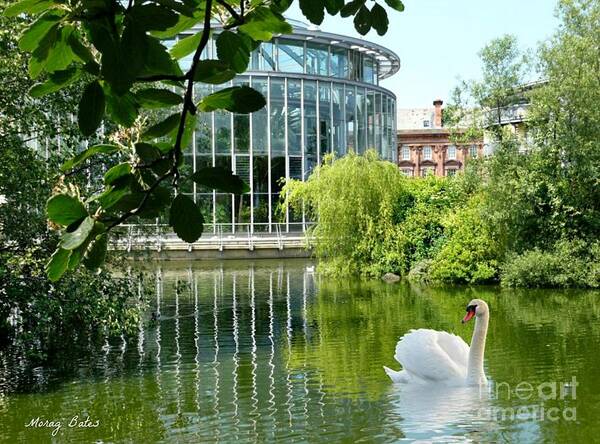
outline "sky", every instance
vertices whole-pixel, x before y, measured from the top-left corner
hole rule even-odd
[[[488,41],[505,34],[515,34],[523,50],[536,48],[540,42],[551,36],[559,23],[554,15],[556,0],[404,0],[405,10],[402,14],[387,7],[390,26],[387,34],[380,38],[373,29],[363,38],[354,29],[351,18],[332,17],[328,16],[320,26],[321,30],[365,39],[377,43],[394,51],[401,59],[401,70],[392,77],[380,84],[397,94],[397,108],[423,108],[432,106],[433,99],[440,98],[446,102],[458,79],[478,79],[481,65],[477,53]],[[287,17],[307,22],[294,1],[293,7],[286,13]]]

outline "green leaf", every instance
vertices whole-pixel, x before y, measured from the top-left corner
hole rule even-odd
[[[51,257],[46,267],[46,272],[48,277],[50,281],[54,282],[58,281],[67,269],[69,263],[69,259],[72,252],[68,250],[61,248],[57,248]]]
[[[104,92],[98,81],[94,81],[87,85],[79,102],[78,117],[78,122],[81,133],[85,136],[89,136],[93,134],[99,126],[102,120],[105,110],[105,99]]]
[[[403,2],[400,0],[385,0],[386,4],[397,11],[402,12],[403,12],[405,8]]]
[[[371,27],[371,15],[369,10],[366,6],[362,6],[357,13],[354,18],[354,25],[357,32],[362,35],[366,35],[369,31]]]
[[[29,94],[33,97],[40,97],[59,90],[73,83],[80,77],[81,71],[74,67],[65,70],[52,73],[46,81],[41,83],[37,83],[29,90]]]
[[[50,30],[44,37],[38,46],[33,52],[30,59],[29,70],[31,77],[35,78],[43,71],[50,73],[66,69],[73,61],[77,61],[78,57],[72,51],[68,41],[75,29],[72,25],[68,25],[61,28],[55,27]]]
[[[60,247],[67,250],[73,250],[83,244],[88,238],[94,226],[95,221],[90,215],[84,219],[74,231],[70,232],[65,232],[62,237],[60,243]]]
[[[170,107],[183,103],[183,98],[179,95],[169,90],[156,88],[149,88],[138,91],[135,93],[138,101],[142,107],[152,109]]]
[[[214,111],[220,109],[224,109],[228,111],[239,113],[249,113],[257,111],[263,108],[266,103],[265,99],[261,93],[248,86],[237,86],[228,88],[219,91],[204,97],[199,104],[200,110],[206,112]]]
[[[131,127],[134,123],[138,115],[138,110],[139,106],[135,96],[129,92],[121,96],[111,93],[106,95],[107,103],[107,112],[111,119],[113,121],[127,128]]]
[[[110,62],[106,69],[103,65],[103,72],[114,91],[118,94],[123,94],[129,90],[139,75],[143,72],[148,54],[148,38],[144,30],[134,22],[128,21],[123,32],[123,34],[114,51],[114,55],[106,54],[103,58],[103,63],[105,58]]]
[[[345,5],[345,6],[341,8],[340,13],[342,17],[349,17],[355,15],[361,7],[365,4],[366,0],[353,0]]]
[[[6,8],[4,12],[4,17],[15,17],[23,13],[28,13],[29,15],[33,15],[38,13],[47,9],[55,4],[55,2],[51,0],[23,0],[23,1],[15,3]]]
[[[129,20],[133,21],[143,29],[149,31],[153,30],[160,31],[164,31],[177,24],[179,16],[169,9],[162,6],[151,4],[135,4],[129,11]]]
[[[46,211],[49,220],[61,226],[68,226],[86,217],[88,214],[82,202],[75,197],[65,194],[57,194],[49,198],[46,204]]]
[[[180,193],[173,201],[171,205],[169,223],[179,237],[186,242],[191,243],[195,242],[201,235],[203,231],[203,226],[204,220],[201,212],[199,208],[191,198]]]
[[[292,28],[290,24],[285,21],[284,17],[280,14],[270,9],[263,6],[258,6],[245,16],[246,22],[237,29],[246,34],[255,40],[262,41],[267,41],[271,40],[274,34],[288,34],[292,33]]]
[[[229,64],[219,60],[202,60],[198,63],[193,80],[211,84],[222,84],[232,79],[236,76],[236,72],[230,68]]]
[[[325,9],[326,7],[328,13],[333,16],[337,14],[344,6],[344,0],[325,0]]]
[[[32,52],[37,49],[38,46],[42,40],[59,22],[63,18],[62,14],[55,11],[48,11],[39,17],[22,35],[18,42],[19,48],[23,51]]]
[[[181,117],[179,113],[176,113],[171,115],[164,120],[154,125],[149,128],[142,134],[145,139],[152,139],[161,137],[167,134],[177,127],[180,121]]]
[[[370,12],[371,18],[371,22],[372,26],[377,32],[382,37],[388,30],[389,22],[386,10],[381,6],[379,4],[375,3]]]
[[[161,151],[157,147],[153,145],[148,143],[141,142],[135,144],[135,150],[137,154],[144,163],[150,163],[160,158],[162,155]]]
[[[182,76],[183,74],[178,63],[171,56],[165,46],[160,43],[160,41],[152,37],[146,37],[146,46],[147,50],[144,67],[141,74],[142,76],[157,75],[161,74],[166,75]]]
[[[82,43],[79,34],[76,30],[70,34],[67,40],[67,43],[71,49],[74,54],[84,63],[95,62],[95,58],[89,48]]]
[[[218,59],[226,63],[238,73],[242,73],[247,70],[250,58],[250,51],[244,40],[239,34],[229,31],[224,31],[217,37],[216,44]]]
[[[106,256],[107,252],[108,241],[108,237],[106,233],[102,233],[95,238],[91,246],[87,252],[84,258],[84,264],[89,270],[94,270],[100,267],[105,261]]]
[[[209,188],[228,193],[239,194],[249,193],[250,187],[238,176],[233,174],[232,171],[221,167],[207,167],[199,170],[194,173],[191,178],[197,184],[205,186]]]
[[[192,17],[187,16],[183,15],[179,15],[177,23],[173,26],[163,31],[152,31],[152,35],[161,39],[167,39],[175,36],[191,28],[198,23],[203,20],[204,16],[204,10],[198,7],[195,7],[196,11]]]
[[[97,145],[91,147],[68,160],[60,167],[61,171],[65,172],[82,163],[89,158],[97,154],[111,154],[117,152],[119,149],[119,147],[115,145],[110,145],[103,144]]]
[[[86,245],[85,244],[74,250],[71,250],[71,253],[69,257],[67,269],[72,271],[76,268],[79,263],[81,259],[82,250],[85,249]]]
[[[176,44],[170,49],[170,53],[172,57],[178,60],[194,52],[197,48],[201,40],[202,32],[200,32],[178,40]]]
[[[104,176],[104,183],[108,185],[113,183],[119,179],[130,174],[131,172],[131,166],[128,162],[124,162],[114,166],[107,171]]]
[[[319,25],[323,22],[324,16],[324,6],[325,8],[324,0],[300,0],[299,3],[300,8],[304,16],[312,23]]]

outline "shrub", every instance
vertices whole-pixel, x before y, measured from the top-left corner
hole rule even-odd
[[[543,251],[535,249],[510,257],[502,268],[502,285],[509,287],[547,287],[566,288],[570,287],[589,288],[600,288],[600,242],[588,243],[583,240],[561,240],[555,244],[553,249],[549,251]]]

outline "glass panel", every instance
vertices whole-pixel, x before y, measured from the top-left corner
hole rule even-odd
[[[278,39],[278,70],[282,72],[299,73],[304,73],[304,43],[300,41],[285,39]]]
[[[250,157],[247,155],[239,155],[235,157],[236,164],[235,167],[235,174],[239,176],[244,182],[249,185],[251,184],[250,179]]]
[[[348,78],[348,50],[344,48],[331,47],[331,74],[333,77],[344,78]]]
[[[273,156],[271,160],[271,187],[272,193],[279,193],[281,190],[281,178],[286,178],[285,157],[283,156]]]
[[[362,81],[362,69],[361,54],[356,51],[350,51],[350,67],[349,65],[350,73],[350,79],[357,81]]]
[[[347,150],[349,152],[355,150],[355,104],[354,87],[348,85],[345,90],[345,114]]]
[[[365,91],[361,88],[357,88],[356,102],[357,136],[357,149],[358,153],[364,153],[366,148],[366,121],[365,123],[366,115],[366,102]]]
[[[375,66],[374,68],[375,63],[373,59],[371,57],[367,56],[363,56],[363,68],[364,80],[365,82],[374,84],[375,82]]]
[[[375,138],[374,134],[375,129],[374,120],[375,120],[374,113],[375,104],[374,93],[371,91],[367,91],[367,149],[375,149]]]
[[[241,153],[249,153],[249,114],[234,114],[234,151],[236,154]]]
[[[254,192],[252,196],[253,201],[254,225],[254,231],[268,231],[269,211],[269,202],[268,197],[270,196],[266,193],[258,193]]]
[[[304,179],[308,178],[314,167],[317,163],[317,127],[316,104],[317,95],[316,82],[312,81],[304,81],[304,128],[305,138],[304,142],[305,148],[305,168]]]
[[[289,159],[289,177],[292,179],[298,179],[298,180],[302,179],[302,157],[290,156]]]
[[[285,153],[285,110],[284,102],[285,94],[285,89],[284,80],[272,78],[271,81],[270,110],[271,114],[270,118],[271,132],[271,149],[273,155],[279,154],[282,155]]]
[[[381,93],[375,93],[375,144],[377,152],[381,155],[382,153],[382,116],[381,112],[382,106],[382,97]]]
[[[388,157],[390,147],[389,144],[389,122],[388,101],[386,96],[382,96],[382,144],[381,157],[386,160]]]
[[[276,66],[274,54],[274,47],[273,43],[269,42],[264,42],[257,48],[251,53],[250,69],[254,70],[269,71],[276,71]]]
[[[288,89],[287,93],[288,103],[288,154],[301,154],[302,147],[301,144],[301,82],[296,80],[288,80]]]
[[[201,211],[204,218],[205,223],[204,230],[206,232],[212,232],[212,227],[208,226],[213,224],[213,193],[196,193],[196,201]]]
[[[328,46],[323,44],[313,43],[307,43],[306,64],[306,73],[324,76],[328,76]]]
[[[266,106],[260,110],[251,114],[252,124],[252,148],[254,154],[268,154],[268,129],[267,120],[268,116]],[[252,78],[252,84],[253,88],[262,93],[266,100],[267,98],[267,82],[266,78]]]
[[[219,155],[215,156],[215,167],[219,167],[232,171],[231,158],[231,156],[222,155]]]
[[[192,152],[186,151],[184,154],[184,159],[183,165],[179,166],[179,171],[182,177],[188,177],[194,171],[193,164],[194,160]],[[193,182],[187,180],[182,182],[181,180],[179,190],[180,192],[188,194],[193,192]]]
[[[245,194],[243,195],[234,195],[236,222],[238,224],[246,224],[250,223],[251,219],[251,215],[250,194]],[[243,233],[246,232],[247,228],[246,226],[236,226],[235,230]]]
[[[216,153],[231,153],[231,113],[224,111],[214,111],[215,121],[215,147]]]
[[[215,210],[215,219],[216,223],[225,224],[224,231],[231,231],[230,225],[232,221],[232,195],[228,194],[216,193]]]
[[[253,193],[268,193],[269,189],[269,175],[268,160],[268,156],[253,156]]]
[[[319,115],[320,149],[320,159],[322,160],[325,154],[331,151],[330,143],[331,139],[331,91],[329,83],[324,84],[320,83],[319,88]]]
[[[346,130],[344,120],[344,87],[340,84],[333,84],[332,93],[333,121],[333,125],[332,129],[333,135],[333,149],[338,154],[342,156],[347,153],[345,132]]]

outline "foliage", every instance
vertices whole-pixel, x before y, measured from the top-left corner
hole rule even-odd
[[[69,119],[69,114],[76,108],[79,83],[75,82],[55,94],[32,99],[26,93],[33,86],[27,75],[27,58],[18,51],[17,41],[20,33],[29,24],[26,17],[11,18],[0,17],[0,70],[3,80],[0,85],[0,151],[2,158],[0,165],[0,330],[1,346],[16,346],[20,348],[19,356],[42,358],[55,347],[65,347],[67,343],[99,334],[114,335],[131,332],[139,317],[137,288],[128,277],[116,278],[103,271],[96,273],[77,271],[60,283],[54,284],[45,277],[45,266],[59,241],[55,233],[48,230],[44,209],[53,184],[64,189],[69,189],[56,179],[59,166],[64,159],[54,154],[81,143],[77,125]],[[61,212],[55,216],[65,221],[82,209],[81,203],[77,202],[70,212]],[[43,142],[36,151],[24,143]],[[73,185],[85,185],[79,177],[72,177]]]
[[[485,196],[481,193],[471,197],[463,207],[449,213],[445,217],[443,223],[447,240],[433,258],[428,270],[429,280],[453,283],[485,283],[495,280],[498,274],[499,260],[502,254],[501,248],[491,232],[488,222],[482,213],[485,208],[482,204]]]
[[[394,165],[388,162],[380,161],[374,151],[369,151],[363,156],[351,153],[341,159],[335,159],[331,156],[326,158],[323,165],[316,168],[306,182],[288,181],[283,188],[282,194],[292,209],[300,210],[304,207],[308,215],[318,222],[313,233],[318,240],[316,250],[319,256],[330,258],[334,263],[330,271],[340,269],[343,274],[353,274],[378,275],[383,271],[395,270],[401,267],[404,260],[396,246],[399,239],[394,227],[395,207],[408,196],[409,180],[400,175]]]
[[[581,240],[561,240],[549,251],[543,251],[539,249],[533,249],[512,257],[504,264],[502,271],[502,285],[509,287],[552,287],[567,288],[571,287],[594,288],[600,288],[600,242],[596,241],[591,243]]]
[[[29,53],[28,71],[31,78],[39,82],[29,91],[38,98],[56,92],[81,79],[84,83],[78,106],[77,119],[80,132],[87,137],[96,136],[103,122],[113,122],[125,136],[119,139],[110,155],[96,145],[90,148],[78,159],[93,159],[102,165],[112,166],[109,156],[117,152],[124,160],[106,172],[101,189],[88,197],[76,187],[67,192],[61,189],[64,199],[54,201],[53,215],[69,209],[60,205],[77,198],[86,212],[77,220],[65,225],[59,218],[49,219],[61,232],[62,240],[48,268],[50,278],[57,281],[67,269],[75,269],[81,261],[97,268],[102,262],[108,231],[126,221],[156,217],[170,207],[170,225],[185,242],[194,242],[202,233],[203,218],[195,201],[177,197],[180,185],[192,181],[226,192],[239,180],[230,172],[204,170],[205,175],[190,175],[183,165],[183,151],[190,142],[198,113],[222,110],[243,114],[257,111],[265,105],[265,98],[249,86],[233,86],[206,95],[195,103],[193,92],[195,82],[220,85],[247,69],[251,53],[261,42],[270,40],[274,34],[290,33],[292,29],[282,15],[291,4],[291,0],[234,1],[230,0],[186,0],[179,2],[158,0],[149,2],[106,0],[91,2],[77,0],[73,2],[21,0],[8,6],[3,13],[7,17],[33,16],[36,20],[23,30],[18,43],[20,49]],[[382,36],[388,29],[387,9],[376,3],[370,9],[364,0],[354,0],[346,5],[343,1],[300,0],[300,9],[313,24],[320,24],[326,14],[354,17],[355,28],[364,36],[372,27]],[[218,23],[221,27],[216,40],[217,59],[201,60],[201,55]],[[201,30],[181,40],[169,51],[162,41],[192,28],[201,23]],[[188,72],[183,73],[177,59],[192,54]],[[400,0],[385,0],[389,7],[402,12],[404,7]],[[63,168],[69,172],[76,162],[71,161]],[[146,119],[152,109],[159,109],[152,119]]]

